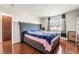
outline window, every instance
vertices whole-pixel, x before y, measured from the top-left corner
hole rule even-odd
[[[49,30],[54,31],[62,31],[63,30],[62,27],[63,29],[64,19],[62,19],[62,16],[58,16],[56,17],[50,17],[49,24]]]

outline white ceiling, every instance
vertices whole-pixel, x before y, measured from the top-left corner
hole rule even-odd
[[[38,17],[45,17],[59,15],[70,11],[75,10],[79,8],[79,4],[13,4],[15,5],[10,6],[12,5],[7,5],[8,6],[11,8],[15,8],[22,11],[26,13],[26,11],[31,13],[33,16]],[[6,6],[6,5],[5,5],[5,6]]]

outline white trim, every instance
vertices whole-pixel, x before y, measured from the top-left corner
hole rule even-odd
[[[2,41],[2,16],[0,14],[0,44]]]
[[[17,41],[12,41],[12,44],[17,43],[22,41],[19,40]]]

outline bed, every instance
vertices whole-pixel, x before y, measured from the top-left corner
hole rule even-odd
[[[44,31],[40,31],[40,25],[39,24],[35,24],[23,23],[19,22],[21,23],[19,23],[20,27],[21,41],[22,42],[24,42],[35,48],[40,51],[47,54],[52,52],[57,45],[59,44],[60,40],[60,34],[55,32],[49,32],[51,31],[46,32]]]

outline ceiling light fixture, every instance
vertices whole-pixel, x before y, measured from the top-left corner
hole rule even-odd
[[[14,4],[11,4],[11,6],[14,6]]]

